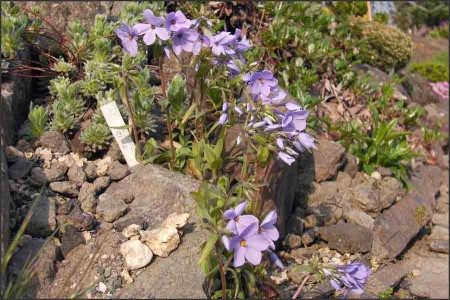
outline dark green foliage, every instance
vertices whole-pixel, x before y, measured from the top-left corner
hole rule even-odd
[[[48,117],[48,112],[41,106],[33,106],[33,103],[30,103],[30,106],[28,118],[30,122],[29,131],[31,138],[35,139],[39,139],[40,137],[45,131],[47,125]]]

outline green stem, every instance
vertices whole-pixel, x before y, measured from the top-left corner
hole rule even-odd
[[[225,271],[222,259],[221,254],[219,250],[221,247],[221,239],[219,238],[217,242],[216,249],[216,254],[218,259],[219,265],[219,269],[221,276],[222,297],[223,300],[227,299],[226,298],[226,282]]]
[[[169,106],[167,106],[165,110],[166,114],[166,122],[169,136],[170,148],[170,160],[169,167],[170,165],[170,170],[174,170],[175,150],[173,140],[172,128],[172,124],[171,122]],[[166,84],[163,70],[164,56],[161,56],[160,59],[160,65],[159,63],[160,71],[161,84],[162,92],[162,96],[167,99]]]
[[[122,78],[124,86],[126,105],[130,114],[131,121],[132,125],[132,130],[134,137],[136,145],[139,160],[142,160],[142,156],[140,146],[140,141],[138,137],[138,134],[133,112],[129,98],[128,88],[126,80],[125,72],[122,72]]]

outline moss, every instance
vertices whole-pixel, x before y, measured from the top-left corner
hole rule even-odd
[[[364,45],[361,49],[360,54],[360,59],[366,63],[374,66],[384,71],[388,72],[393,68],[397,70],[406,66],[410,59],[413,52],[413,44],[411,38],[400,30],[390,26],[376,22],[361,22],[364,39]]]
[[[432,82],[441,82],[448,81],[449,76],[449,72],[448,67],[447,67],[442,64],[434,62],[423,62],[425,63],[420,63],[412,64],[409,70],[413,73],[419,74],[425,78]]]
[[[428,210],[426,206],[427,205],[421,205],[416,207],[414,212],[414,216],[417,222],[421,225],[425,225],[428,215]]]

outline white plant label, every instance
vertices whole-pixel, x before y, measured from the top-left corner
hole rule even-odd
[[[138,163],[135,156],[136,151],[134,142],[133,142],[128,130],[125,128],[125,124],[116,103],[113,101],[101,106],[101,110],[110,129],[127,163],[130,168],[137,165]],[[117,128],[122,127],[122,130]]]

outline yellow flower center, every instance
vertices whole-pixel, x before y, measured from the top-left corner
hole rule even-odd
[[[132,35],[129,35],[128,37],[131,41],[133,39]]]
[[[259,80],[260,83],[263,83],[264,81],[263,77],[262,79],[261,77]]]
[[[243,247],[247,247],[247,244],[245,240],[241,240],[240,245]]]

